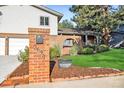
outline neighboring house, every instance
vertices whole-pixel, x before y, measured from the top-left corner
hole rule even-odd
[[[124,24],[122,24],[118,26],[116,30],[117,31],[111,32],[111,37],[110,42],[109,42],[111,47],[120,47],[120,46],[124,41]]]
[[[2,37],[3,33],[12,34],[14,34],[15,35],[11,38],[9,38],[9,52],[6,54],[12,55],[17,54],[20,49],[24,49],[25,45],[28,45],[28,39],[22,39],[18,38],[18,34],[28,34],[28,29],[29,27],[40,28],[49,28],[50,30],[50,35],[58,35],[58,23],[61,18],[62,18],[63,14],[60,13],[50,9],[44,6],[40,6],[32,5],[28,6],[22,5],[15,6],[15,5],[2,6],[1,4],[0,9],[0,37]],[[7,41],[7,36],[6,39],[2,38],[0,38],[0,55],[5,55],[5,51],[4,51],[7,46],[5,48],[5,43],[3,42]],[[13,37],[17,37],[17,38],[13,38]]]

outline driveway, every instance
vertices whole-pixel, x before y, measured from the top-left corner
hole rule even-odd
[[[86,79],[80,80],[66,81],[61,81],[49,83],[41,84],[35,84],[23,85],[19,85],[15,87],[22,88],[124,88],[124,75],[121,76],[106,77],[98,78]]]
[[[18,61],[17,56],[0,56],[0,83],[2,83],[10,73],[11,73],[22,63]]]

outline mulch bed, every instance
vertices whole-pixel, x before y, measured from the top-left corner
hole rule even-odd
[[[106,68],[93,68],[74,66],[72,66],[68,68],[59,68],[58,66],[58,62],[56,65],[56,62],[51,62],[50,67],[50,71],[51,81],[53,81],[59,79],[64,79],[69,78],[70,81],[73,78],[77,77],[77,78],[89,76],[92,77],[96,77],[100,75],[104,76],[105,75],[116,74],[123,72],[124,72],[124,71],[122,71]],[[28,84],[29,72],[29,66],[27,61],[26,63],[22,63],[14,72],[9,75],[7,80],[6,80],[0,85],[1,87],[4,86],[8,86],[12,85],[14,86],[20,84]]]
[[[54,78],[68,78],[73,77],[88,76],[94,76],[94,75],[96,76],[101,75],[114,74],[124,72],[124,71],[121,71],[108,68],[94,68],[86,67],[72,66],[68,68],[60,68],[56,70],[58,71],[53,71],[53,67],[54,68],[52,65],[50,70],[51,74],[51,77]],[[29,75],[28,62],[22,64],[20,64],[22,65],[18,67],[9,77],[9,78],[18,77],[26,75]]]
[[[56,79],[59,78],[66,78],[77,77],[84,76],[82,77],[89,76],[93,76],[97,77],[99,75],[104,75],[115,74],[123,72],[124,71],[115,70],[107,68],[87,68],[89,67],[85,68],[87,67],[72,66],[68,68],[59,68],[58,71],[54,71],[52,74],[52,78]]]
[[[50,66],[50,73],[51,79],[57,79],[61,78],[65,79],[66,78],[70,78],[70,79],[74,77],[79,77],[94,76],[96,77],[100,75],[103,75],[116,74],[123,72],[124,72],[124,71],[115,70],[106,68],[90,68],[86,67],[72,66],[68,68],[60,68],[59,69],[58,64],[54,64],[57,62],[51,62],[52,64]],[[27,76],[29,76],[29,66],[27,61],[26,63],[22,63],[14,72],[9,75],[8,79],[4,82],[3,83],[2,85],[4,86],[5,85],[9,85],[24,84],[28,84],[28,77],[24,77]]]

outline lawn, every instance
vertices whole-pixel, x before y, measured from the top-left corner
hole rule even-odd
[[[72,60],[72,64],[75,65],[85,67],[97,67],[112,68],[117,69],[124,70],[124,49],[111,49],[111,50],[106,52],[94,54],[92,55],[84,55],[70,56],[66,56],[63,58],[67,59],[71,59]]]

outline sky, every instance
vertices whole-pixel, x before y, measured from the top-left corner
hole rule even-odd
[[[47,5],[48,8],[52,9],[61,13],[64,15],[61,20],[60,22],[62,22],[62,20],[69,19],[67,20],[71,21],[71,17],[72,19],[74,14],[73,13],[69,11],[69,7],[70,9],[71,5]]]

